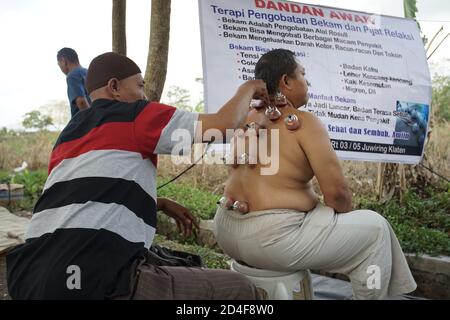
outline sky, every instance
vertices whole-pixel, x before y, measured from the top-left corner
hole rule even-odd
[[[0,0],[0,33],[2,41],[0,52],[0,69],[2,73],[0,80],[0,127],[19,128],[24,114],[54,100],[67,100],[65,75],[60,71],[56,61],[56,52],[63,47],[71,47],[77,51],[82,65],[86,68],[95,56],[111,50],[111,22],[112,0],[80,0],[76,1],[62,0]],[[203,87],[195,79],[203,76],[198,11],[198,0],[172,0],[171,27],[169,50],[168,71],[165,86],[165,91],[171,86],[178,86],[191,92],[193,105],[202,99]],[[145,73],[149,42],[151,0],[127,0],[127,55],[137,63]],[[424,34],[430,39],[440,27],[445,26],[441,36],[450,32],[450,0],[418,0],[418,19]],[[307,0],[294,2],[314,4],[394,16],[403,16],[403,0]],[[450,75],[450,35],[444,44],[429,61],[431,75],[436,73]]]

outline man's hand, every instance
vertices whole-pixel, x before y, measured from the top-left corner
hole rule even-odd
[[[243,90],[245,92],[249,91],[254,93],[253,94],[253,99],[258,99],[263,101],[266,105],[270,104],[270,98],[268,94],[267,86],[263,80],[249,80],[242,84],[239,88],[239,90]]]
[[[199,121],[202,123],[201,130],[196,131],[195,142],[207,142],[210,140],[203,140],[204,136],[204,133],[211,129],[215,129],[220,131],[225,137],[226,129],[235,129],[243,126],[247,117],[252,99],[257,99],[262,100],[265,104],[269,104],[270,100],[265,82],[261,80],[251,80],[241,84],[236,93],[217,113],[211,114],[199,114]]]
[[[89,104],[86,98],[81,96],[76,98],[75,102],[80,111],[82,111],[88,108],[89,108]]]
[[[166,198],[157,198],[157,204],[158,210],[162,211],[168,216],[174,219],[176,222],[179,232],[182,232],[184,237],[191,235],[194,226],[198,231],[199,227],[197,222],[193,216],[188,209],[182,206],[176,202]]]

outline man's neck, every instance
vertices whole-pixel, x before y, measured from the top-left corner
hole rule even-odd
[[[70,64],[68,67],[68,71],[69,69],[68,73],[69,73],[74,69],[82,66],[78,63],[79,64]]]
[[[110,100],[114,100],[114,96],[108,93],[104,88],[100,88],[90,93],[90,97],[92,102],[93,102],[96,100],[105,99]]]
[[[289,102],[288,103],[286,106],[282,107],[278,107],[278,110],[281,112],[282,116],[286,116],[293,113],[294,112],[298,109],[296,108]]]

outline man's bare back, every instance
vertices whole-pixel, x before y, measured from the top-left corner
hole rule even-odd
[[[251,153],[255,154],[254,149],[255,143],[245,143],[251,147],[247,150],[238,147],[237,160],[241,160],[241,156],[248,154],[250,162],[255,164],[241,164],[232,166],[225,188],[225,202],[232,200],[240,212],[245,212],[275,208],[308,211],[316,206],[318,199],[312,188],[310,181],[315,176],[318,182],[326,205],[332,208],[337,212],[347,212],[351,210],[351,194],[336,154],[332,146],[326,129],[323,124],[314,114],[297,110],[297,108],[306,105],[308,98],[308,83],[305,77],[305,69],[295,58],[295,53],[281,49],[276,49],[262,56],[255,67],[255,77],[266,82],[269,94],[273,95],[273,103],[278,106],[282,114],[280,118],[273,117],[273,121],[268,118],[274,115],[269,108],[260,107],[249,112],[247,124],[254,122],[268,129],[267,135],[268,149],[272,143],[271,138],[276,132],[270,132],[270,129],[278,129],[279,137],[274,143],[279,147],[278,170],[269,175],[264,175],[262,171],[274,164],[256,160],[254,155],[250,160]],[[296,130],[288,130],[285,123],[285,117],[291,114],[297,116],[300,121],[300,127]],[[269,158],[277,160],[272,153]],[[248,134],[255,131],[248,129]],[[269,109],[267,117],[264,113]],[[242,138],[236,137],[237,142]]]
[[[313,190],[311,183],[314,173],[302,148],[300,136],[305,133],[304,126],[308,126],[311,116],[308,112],[300,111],[290,106],[279,108],[282,113],[281,118],[275,122],[270,121],[264,114],[264,110],[257,111],[253,109],[249,114],[246,124],[254,122],[261,128],[267,129],[267,147],[270,151],[271,129],[278,129],[279,135],[278,145],[279,149],[279,159],[274,158],[272,153],[272,161],[278,161],[278,172],[272,175],[262,175],[260,169],[274,164],[262,165],[260,161],[255,165],[241,164],[230,167],[229,177],[226,182],[224,195],[236,201],[246,201],[249,205],[249,211],[282,208],[293,209],[306,212],[315,207],[318,201],[317,196]],[[283,119],[290,114],[295,114],[300,122],[300,128],[294,131],[288,130]],[[245,149],[248,154],[248,142]],[[236,155],[236,146],[234,150]]]

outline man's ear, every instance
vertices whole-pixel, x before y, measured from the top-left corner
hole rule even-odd
[[[120,81],[116,78],[111,78],[108,82],[107,87],[111,94],[115,97],[119,97],[120,95],[118,92],[120,88]]]
[[[283,74],[280,79],[279,83],[279,87],[280,91],[283,91],[288,90],[286,91],[292,90],[291,83],[289,76],[287,74]]]

